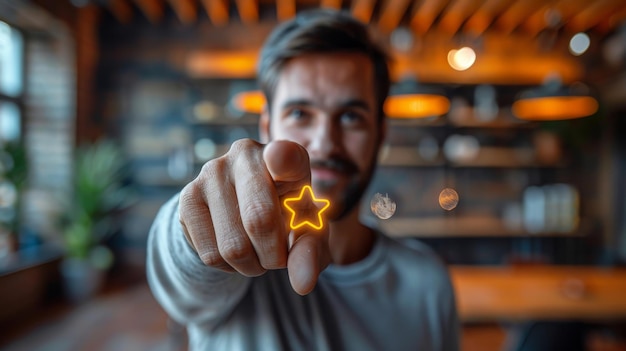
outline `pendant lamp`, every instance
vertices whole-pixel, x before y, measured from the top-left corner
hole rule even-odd
[[[390,94],[384,105],[384,112],[388,117],[398,119],[405,119],[424,118],[440,116],[446,114],[450,108],[450,100],[444,95],[442,91],[432,87],[428,87],[420,84],[414,79],[406,79],[392,85]]]
[[[598,109],[598,103],[596,99],[588,95],[587,89],[581,84],[577,84],[570,86],[563,86],[557,81],[550,81],[539,88],[523,92],[517,100],[512,104],[512,112],[517,118],[536,121],[563,120],[586,117],[594,114]]]
[[[265,97],[263,93],[259,90],[252,90],[248,91],[243,91],[235,94],[231,99],[231,103],[233,107],[237,110],[241,112],[260,115],[262,111],[265,104]]]

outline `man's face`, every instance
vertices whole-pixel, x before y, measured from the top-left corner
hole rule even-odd
[[[311,54],[295,58],[287,62],[280,74],[272,103],[271,117],[264,113],[261,120],[261,136],[264,141],[279,139],[295,141],[307,149],[311,162],[312,185],[317,196],[331,200],[329,218],[338,219],[355,208],[370,180],[374,169],[377,153],[384,134],[384,126],[378,121],[376,100],[374,92],[374,75],[371,61],[364,55],[353,53],[338,53],[336,54]]]

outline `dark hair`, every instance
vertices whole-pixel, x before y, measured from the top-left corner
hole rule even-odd
[[[293,58],[309,53],[340,52],[346,52],[363,53],[371,59],[373,65],[375,82],[375,95],[377,100],[379,119],[383,117],[383,104],[389,92],[390,81],[387,63],[388,58],[386,52],[374,42],[366,25],[348,14],[341,11],[322,9],[302,11],[294,18],[281,24],[273,30],[262,49],[257,70],[258,83],[267,100],[268,108],[271,109],[271,103],[280,73],[286,62]]]

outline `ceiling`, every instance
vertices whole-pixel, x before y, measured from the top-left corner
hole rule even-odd
[[[389,43],[394,61],[392,72],[395,78],[413,74],[425,82],[451,83],[535,84],[543,82],[549,75],[557,75],[566,83],[585,79],[590,66],[598,66],[597,62],[570,54],[567,49],[570,38],[577,32],[586,32],[595,44],[602,42],[626,24],[626,1],[622,0],[353,0],[132,0],[68,0],[76,5],[95,4],[121,25],[141,21],[154,26],[161,26],[173,20],[184,26],[207,25],[217,30],[246,27],[252,32],[261,25],[289,19],[297,12],[309,8],[324,7],[348,10],[356,17],[367,23]],[[229,78],[254,76],[255,48],[238,51],[230,49],[221,53],[202,51],[187,53],[188,70],[191,76]],[[473,68],[461,73],[451,69],[446,60],[449,51],[464,46],[475,47],[478,58]],[[227,63],[248,62],[229,74],[222,62],[211,64],[211,58],[221,58]],[[410,38],[408,47],[393,46],[395,33],[408,33]],[[601,51],[596,45],[594,55]]]
[[[234,22],[253,24],[268,17],[280,20],[288,19],[302,9],[314,7],[340,8],[349,10],[358,18],[379,27],[383,32],[390,32],[399,26],[409,27],[416,35],[423,35],[435,31],[452,36],[459,33],[471,35],[479,35],[485,32],[494,31],[505,34],[516,32],[533,37],[545,30],[559,30],[571,33],[591,31],[600,35],[604,35],[612,31],[626,19],[626,1],[622,0],[422,0],[278,0],[274,1],[262,0],[92,0],[104,7],[121,22],[130,22],[137,16],[143,16],[155,24],[159,23],[167,11],[173,11],[182,23],[191,24],[206,17],[216,26],[222,26]],[[87,2],[89,0],[71,0],[75,3]]]

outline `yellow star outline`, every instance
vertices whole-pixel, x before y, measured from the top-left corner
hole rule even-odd
[[[284,205],[291,214],[290,224],[290,228],[294,230],[306,225],[318,230],[323,229],[323,223],[322,214],[330,205],[330,201],[326,199],[320,199],[316,198],[310,185],[306,185],[302,188],[298,197],[284,199]],[[298,225],[294,224],[296,217],[296,211],[290,205],[290,203],[295,202],[301,202],[307,190],[313,202],[324,203],[323,207],[317,211],[318,224],[314,224],[314,223],[308,220],[302,221],[297,224]]]

